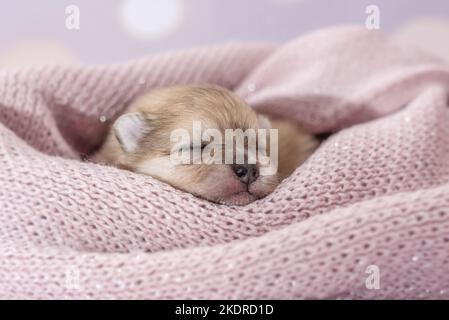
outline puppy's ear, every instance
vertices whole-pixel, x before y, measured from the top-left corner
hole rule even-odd
[[[126,153],[130,153],[136,151],[139,143],[143,137],[151,131],[151,129],[147,122],[141,113],[136,112],[134,113],[128,113],[121,116],[114,122],[113,129],[116,137],[122,148]]]
[[[268,130],[272,128],[271,123],[271,122],[267,116],[259,114],[258,116],[258,120],[260,129],[264,129]]]

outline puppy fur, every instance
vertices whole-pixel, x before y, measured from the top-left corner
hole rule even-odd
[[[256,113],[248,104],[228,90],[215,86],[178,86],[155,90],[136,99],[121,117],[116,120],[99,152],[94,157],[95,161],[151,176],[184,191],[214,202],[230,205],[245,205],[265,196],[274,190],[281,180],[287,177],[314,151],[318,144],[316,139],[295,124],[281,119],[269,119]],[[226,164],[173,164],[170,158],[171,149],[170,136],[173,130],[183,128],[192,134],[192,121],[200,121],[202,129],[213,128],[220,130],[224,138],[224,129],[240,129],[244,131],[249,128],[257,130],[269,126],[278,130],[278,173],[271,175],[258,175],[259,163],[255,164],[254,178],[244,181],[236,173],[235,166]]]

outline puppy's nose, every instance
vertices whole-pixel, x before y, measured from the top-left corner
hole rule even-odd
[[[254,164],[245,164],[241,165],[234,165],[233,168],[234,172],[241,182],[248,184],[248,185],[255,181],[258,178],[259,174],[257,166]]]

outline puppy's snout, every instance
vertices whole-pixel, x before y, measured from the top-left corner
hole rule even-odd
[[[244,183],[249,185],[257,179],[259,175],[259,171],[256,165],[254,164],[245,164],[241,165],[234,165],[233,168],[234,171],[239,180]]]

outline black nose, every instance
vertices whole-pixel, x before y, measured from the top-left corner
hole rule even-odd
[[[233,169],[236,175],[242,183],[243,182],[249,184],[253,182],[257,179],[259,174],[257,166],[254,164],[244,164],[242,165],[235,165],[234,164]]]

